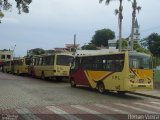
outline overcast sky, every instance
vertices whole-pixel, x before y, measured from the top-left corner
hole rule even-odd
[[[119,5],[119,1],[113,1],[107,6],[103,3],[99,5],[99,0],[32,0],[33,2],[29,5],[30,13],[28,14],[23,13],[20,15],[16,14],[18,13],[15,2],[12,2],[13,6],[12,11],[5,12],[5,16],[2,20],[2,22],[0,25],[0,49],[13,49],[13,47],[16,43],[15,54],[17,56],[22,56],[26,55],[27,50],[35,48],[52,49],[56,47],[65,47],[65,44],[73,43],[73,37],[75,33],[77,36],[77,43],[81,45],[81,46],[87,43],[89,43],[96,30],[107,28],[113,30],[118,37],[118,16],[115,16],[114,11]],[[159,13],[160,9],[160,0],[137,0],[138,4],[142,9],[138,15],[137,13],[138,24],[139,22],[140,28],[141,38],[146,37],[152,33],[155,32],[160,34],[160,17]],[[128,37],[131,31],[131,18],[132,20],[131,14],[132,10],[131,6],[131,2],[128,2],[128,0],[123,0],[123,26],[122,37]]]

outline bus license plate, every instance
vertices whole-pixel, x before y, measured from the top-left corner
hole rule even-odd
[[[139,79],[139,83],[144,83],[144,79]]]

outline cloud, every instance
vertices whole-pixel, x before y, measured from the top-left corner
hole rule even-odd
[[[1,40],[3,44],[0,44],[0,48],[7,47],[9,42],[13,41],[17,44],[16,49],[16,54],[21,55],[26,54],[25,50],[36,47],[41,47],[47,49],[58,47],[63,47],[67,43],[73,43],[73,36],[76,32],[77,36],[77,43],[82,45],[85,43],[90,42],[95,31],[99,29],[108,28],[114,31],[118,37],[118,16],[115,16],[114,11],[119,5],[119,1],[112,1],[107,7],[104,2],[101,4],[99,4],[99,0],[39,0],[32,0],[32,2],[29,6],[30,12],[29,14],[22,13],[22,14],[18,16],[15,1],[14,6],[12,12],[6,13],[1,25],[0,30],[1,36],[0,40]],[[159,25],[160,17],[157,12],[160,8],[160,4],[156,4],[160,1],[159,0],[145,1],[147,0],[136,1],[143,8],[137,16],[140,27],[140,31],[145,29],[152,28],[155,26]],[[127,1],[123,1],[123,22],[122,31],[123,37],[127,37],[131,32],[132,8],[131,3]],[[147,36],[149,32],[145,31],[141,33],[141,39]],[[157,31],[158,33],[159,29],[152,29],[151,32]]]
[[[12,24],[19,24],[19,23],[18,19],[10,17],[5,17],[2,19],[3,23]]]

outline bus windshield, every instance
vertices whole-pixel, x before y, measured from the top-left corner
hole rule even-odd
[[[152,69],[152,61],[151,56],[143,54],[130,54],[129,57],[129,67],[131,68],[146,69]]]
[[[28,65],[30,65],[31,61],[29,58],[26,58],[25,60],[25,64]]]
[[[60,65],[69,66],[73,59],[73,57],[72,56],[62,55],[58,55],[57,58],[57,65]]]

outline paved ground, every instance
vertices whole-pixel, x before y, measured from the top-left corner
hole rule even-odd
[[[0,110],[0,114],[2,115],[2,119],[6,117],[7,118],[13,118],[25,120],[109,120],[128,120],[130,119],[135,120],[135,116],[141,120],[152,120],[159,120],[160,118],[160,103],[159,101],[155,102],[157,101],[151,102],[152,101],[148,102],[134,102],[122,103],[108,102],[101,104],[97,103],[87,104],[59,105],[45,106],[41,106],[26,108],[20,108],[10,109]]]
[[[84,119],[90,118],[94,120],[101,119],[106,119],[111,117],[113,119],[118,119],[121,117],[123,119],[128,117],[128,114],[138,114],[136,113],[153,114],[160,113],[160,100],[147,97],[130,94],[124,95],[119,95],[116,93],[112,93],[101,95],[97,91],[86,88],[71,88],[68,82],[64,82],[44,81],[39,79],[35,79],[27,77],[15,76],[8,74],[0,73],[0,113],[2,116],[0,118],[4,118],[9,114],[15,114],[13,115],[20,114],[17,119],[28,119],[26,120],[34,119],[32,120],[46,119],[46,120],[55,118],[59,120],[67,119],[70,120],[71,118],[75,120]],[[17,116],[7,116],[9,117],[15,117]],[[121,116],[118,114],[124,114]],[[158,115],[159,119],[160,119],[159,115]]]

